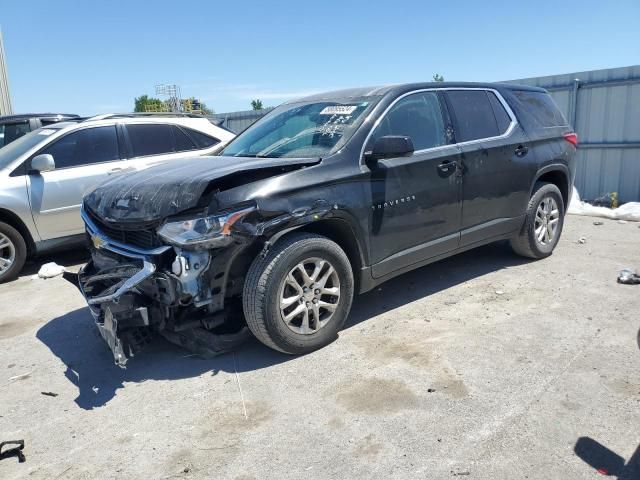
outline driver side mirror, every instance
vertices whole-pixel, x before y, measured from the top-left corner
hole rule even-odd
[[[411,155],[414,151],[413,143],[410,137],[406,136],[387,135],[379,138],[375,141],[372,150],[364,152],[365,160],[368,161],[373,161],[381,159],[388,158],[407,156]]]
[[[31,161],[31,169],[40,173],[53,170],[55,169],[55,162],[53,156],[50,154],[41,154],[35,156]]]

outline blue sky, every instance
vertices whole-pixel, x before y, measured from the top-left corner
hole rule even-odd
[[[181,86],[183,96],[198,96],[217,112],[249,109],[251,99],[260,98],[265,105],[275,105],[290,98],[329,89],[402,82],[430,80],[434,72],[442,73],[447,80],[492,81],[640,64],[640,0],[596,1],[459,1],[455,2],[318,0],[314,1],[178,1],[66,0],[44,1],[0,0],[0,15],[14,112],[61,111],[84,114],[132,110],[134,96],[153,94],[155,83],[175,83]]]

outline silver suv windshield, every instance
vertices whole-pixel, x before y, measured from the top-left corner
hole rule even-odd
[[[303,158],[326,157],[338,151],[351,137],[381,97],[368,95],[368,97],[323,100],[291,103],[279,106],[246,130],[230,143],[220,154],[227,156],[258,157],[290,157]]]
[[[33,147],[46,140],[49,135],[55,132],[55,129],[41,128],[28,133],[0,149],[0,170],[4,169],[13,161]]]

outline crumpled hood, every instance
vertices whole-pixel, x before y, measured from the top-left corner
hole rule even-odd
[[[261,170],[270,171],[266,177],[278,175],[287,171],[313,165],[319,163],[321,159],[265,158],[205,156],[171,161],[142,170],[115,176],[99,186],[84,198],[84,206],[94,214],[109,222],[153,222],[198,206],[204,193],[225,190],[224,178],[235,177],[235,186],[242,183],[237,175],[246,172],[256,173]]]

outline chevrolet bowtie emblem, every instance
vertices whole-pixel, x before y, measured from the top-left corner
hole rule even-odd
[[[96,235],[92,235],[91,238],[93,245],[96,249],[100,249],[104,247],[106,243],[100,236]]]

